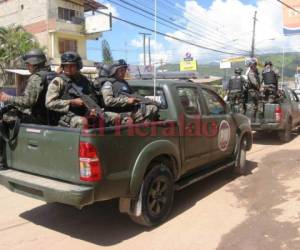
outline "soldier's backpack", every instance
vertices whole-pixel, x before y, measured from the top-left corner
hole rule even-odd
[[[56,72],[52,71],[42,71],[35,73],[35,74],[40,76],[42,78],[42,82],[41,84],[43,87],[41,92],[36,103],[32,108],[32,114],[34,118],[35,119],[40,123],[50,125],[55,125],[54,118],[52,118],[51,112],[46,108],[45,104],[45,100],[48,87],[48,86],[53,79],[59,75]]]

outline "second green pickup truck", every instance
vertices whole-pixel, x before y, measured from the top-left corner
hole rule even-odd
[[[252,134],[249,119],[243,115],[231,113],[222,98],[209,88],[205,86],[200,86],[186,81],[164,80],[158,81],[155,96],[152,81],[131,81],[130,84],[137,94],[152,98],[160,102],[160,120],[156,122],[108,127],[85,130],[27,124],[22,124],[20,129],[15,148],[7,148],[7,156],[9,169],[0,171],[0,183],[12,191],[49,202],[55,202],[67,204],[80,208],[98,201],[119,198],[119,211],[129,214],[134,221],[145,226],[154,226],[166,220],[172,208],[174,192],[225,168],[230,167],[237,173],[242,174],[246,172],[246,151],[250,150],[252,145]]]
[[[300,101],[295,91],[285,86],[282,89],[282,98],[276,103],[264,103],[263,114],[261,118],[251,123],[252,130],[257,131],[264,131],[268,132],[275,131],[282,142],[289,142],[291,139],[291,133],[294,128],[300,125]],[[252,116],[250,105],[251,105],[249,102],[246,114],[250,119]]]

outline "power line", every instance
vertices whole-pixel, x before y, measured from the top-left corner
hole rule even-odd
[[[208,38],[209,42],[199,38],[203,35],[202,34],[196,33],[193,31],[175,23],[171,22],[168,20],[164,18],[158,16],[159,19],[167,23],[168,24],[163,23],[159,21],[157,22],[167,27],[172,29],[175,27],[180,28],[182,33],[186,34],[190,37],[191,36],[197,39],[198,40],[208,44],[214,43],[216,47],[221,47],[228,46],[228,44],[226,43],[222,43],[218,41],[212,40],[214,39]],[[142,12],[147,14],[148,15],[153,16],[154,14],[146,10],[136,6],[126,1],[120,0],[119,1],[124,3],[135,9],[136,10],[133,10],[116,2],[113,0],[108,0],[111,2],[118,5],[119,6],[142,16],[153,21],[153,18],[151,18],[140,13],[139,11],[143,11]],[[244,52],[249,53],[249,51],[237,48],[234,49],[240,52]],[[220,37],[217,38],[220,39]],[[197,36],[195,35],[198,34]]]
[[[204,46],[190,42],[168,34],[158,31],[155,32],[154,29],[149,28],[132,22],[106,13],[99,11],[95,11],[98,13],[108,16],[110,16],[115,19],[123,22],[128,24],[139,28],[145,30],[158,34],[162,36],[167,37],[176,41],[188,44],[199,48],[216,52],[224,54],[239,55],[246,55],[243,53],[237,53],[221,50],[216,49]]]
[[[299,15],[300,13],[300,11],[299,11],[293,7],[287,4],[280,0],[275,0],[277,1],[288,8],[298,13]]]
[[[192,22],[191,20],[189,21],[195,24],[194,30],[195,29],[201,32],[201,34],[197,33],[196,34],[200,36],[204,35],[202,34],[203,30],[204,30],[208,31],[210,36],[214,35],[213,36],[216,38],[205,38],[219,45],[216,46],[220,46],[220,43],[222,46],[222,47],[226,45],[227,46],[229,45],[226,43],[221,43],[219,34],[217,36],[216,33],[215,29],[211,28],[211,30],[209,30],[209,27],[201,25],[200,24],[199,22]],[[160,19],[177,27],[178,28],[182,29],[187,30],[192,33],[194,33],[196,32],[195,31],[182,26],[170,21],[172,19],[169,17],[170,20],[166,20],[165,18],[158,17]],[[232,46],[232,47],[236,49],[245,52],[249,52],[242,49]],[[132,1],[140,5],[141,5],[138,1],[134,0],[130,0]],[[202,26],[202,30],[199,29],[198,26]],[[164,6],[166,4],[165,2],[161,2]],[[148,14],[153,15],[152,13],[149,13],[149,11],[147,11]],[[127,1],[121,0],[118,1],[125,2]],[[171,8],[173,8],[173,5],[175,4],[172,4]],[[141,10],[141,9],[142,8],[136,7],[137,8]],[[145,12],[147,10],[142,10],[143,11]],[[217,39],[217,41],[215,40],[213,39]],[[168,5],[167,8],[169,8]],[[152,10],[151,7],[150,10]],[[143,7],[145,7],[144,5]],[[163,16],[165,17],[165,15]],[[166,17],[168,17],[167,15]],[[215,32],[216,34],[214,34]],[[170,9],[169,10],[170,12]]]
[[[189,19],[189,21],[190,21],[196,25],[198,24],[199,26],[199,19],[200,17],[203,21],[204,19],[200,16],[201,15],[197,16],[192,12],[188,11],[181,5],[177,3],[176,6],[178,8],[184,11],[186,11],[187,14],[195,19],[196,21]],[[201,27],[207,30],[208,29],[212,32],[216,34],[223,36],[221,37],[227,36],[227,33],[218,29],[218,31],[214,28],[213,27],[205,26],[201,25]],[[218,28],[219,27],[221,27],[221,24],[211,20],[206,16],[205,20],[207,23],[207,21],[211,23]],[[174,8],[174,3],[168,0],[164,0],[163,4],[168,4],[170,8],[171,7]],[[175,10],[179,13],[179,12],[176,8]],[[227,28],[225,27],[223,26],[223,28]],[[223,35],[220,34],[222,33]]]

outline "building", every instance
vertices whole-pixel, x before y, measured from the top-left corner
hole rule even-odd
[[[35,35],[42,46],[46,47],[47,54],[52,63],[58,65],[60,62],[60,55],[66,51],[76,51],[81,55],[85,66],[93,66],[93,62],[87,60],[86,41],[92,39],[97,39],[101,34],[101,29],[89,29],[90,23],[94,22],[100,27],[103,20],[103,15],[97,15],[86,17],[88,12],[94,14],[97,9],[106,9],[105,6],[93,0],[0,0],[0,25],[5,27],[13,24],[17,25],[21,25],[29,32]],[[91,20],[87,26],[87,20]],[[99,16],[99,18],[94,19]]]

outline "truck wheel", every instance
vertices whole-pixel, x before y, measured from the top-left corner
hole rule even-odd
[[[245,175],[246,173],[246,156],[247,140],[245,136],[244,136],[241,141],[240,145],[239,150],[236,155],[235,160],[235,164],[233,170],[235,174],[241,175]]]
[[[289,120],[286,125],[285,129],[283,131],[279,131],[278,134],[278,136],[281,142],[286,143],[290,141],[291,141],[291,136],[292,124],[290,120]]]
[[[152,227],[159,224],[166,220],[171,210],[173,204],[174,192],[174,183],[173,176],[170,170],[164,164],[160,163],[156,163],[153,167],[147,174],[144,179],[142,186],[140,197],[137,203],[140,203],[141,207],[140,215],[130,215],[131,219],[135,222],[144,226]]]

